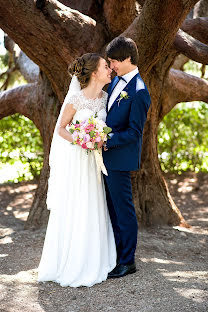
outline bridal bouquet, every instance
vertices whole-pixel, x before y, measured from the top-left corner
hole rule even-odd
[[[72,144],[75,145],[80,145],[82,148],[87,150],[87,151],[91,149],[98,150],[98,144],[101,140],[105,142],[106,142],[108,138],[111,138],[107,135],[113,130],[109,127],[108,128],[106,124],[104,121],[97,118],[97,115],[93,116],[92,116],[88,119],[86,119],[82,121],[78,121],[78,120],[74,123],[70,124],[69,129],[69,130],[72,135],[73,140]]]

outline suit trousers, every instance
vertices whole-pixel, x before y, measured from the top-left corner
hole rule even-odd
[[[107,202],[110,216],[114,232],[115,239],[117,251],[117,264],[132,264],[134,261],[137,239],[138,225],[135,210],[132,199],[132,194],[131,177],[129,171],[114,171],[108,169],[108,176],[104,176]]]

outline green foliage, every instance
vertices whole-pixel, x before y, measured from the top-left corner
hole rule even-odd
[[[0,87],[2,87],[7,78],[8,80],[7,89],[21,85],[25,84],[27,83],[23,76],[21,74],[19,70],[15,70],[10,73],[8,77],[8,75],[7,71],[9,68],[10,66],[10,69],[14,67],[15,67],[14,60],[9,57],[9,53],[7,52],[6,54],[0,55]]]
[[[9,54],[8,52],[2,55],[0,55],[0,70],[1,72],[7,69],[9,60]]]
[[[197,105],[192,104],[191,108],[182,103],[176,106],[164,119],[159,125],[158,140],[158,149],[161,166],[164,171],[176,172],[180,173],[187,170],[196,171],[208,171],[208,148],[207,150],[208,142],[208,111],[205,103],[200,103]]]
[[[0,157],[1,161],[0,166],[0,170],[4,168],[9,165],[15,168],[16,166],[16,175],[10,180],[17,182],[23,180],[27,180],[39,177],[43,162],[43,146],[40,135],[38,130],[33,123],[33,122],[24,116],[17,114],[11,116],[3,118],[0,122]]]
[[[184,71],[195,76],[200,77],[201,77],[202,71],[201,73],[202,64],[199,63],[192,60],[189,60],[184,66]],[[205,74],[204,78],[207,79],[208,77],[208,65],[206,65],[205,68]]]

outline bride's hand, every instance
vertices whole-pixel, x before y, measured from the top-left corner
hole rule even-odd
[[[98,148],[102,148],[102,147],[104,143],[104,141],[100,141],[98,144]]]
[[[97,146],[97,148],[102,148],[102,147],[104,143],[103,141],[100,141]],[[95,150],[95,148],[88,148],[91,150]]]

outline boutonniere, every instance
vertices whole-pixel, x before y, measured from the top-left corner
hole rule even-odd
[[[127,92],[125,91],[121,91],[119,99],[117,100],[118,102],[118,106],[119,108],[120,101],[123,99],[128,99],[129,97]]]

